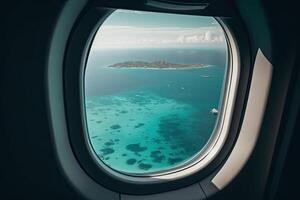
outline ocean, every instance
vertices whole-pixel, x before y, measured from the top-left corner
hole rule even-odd
[[[198,49],[119,49],[91,50],[85,73],[85,102],[88,136],[93,150],[103,163],[117,171],[136,174],[151,173],[178,167],[188,161],[200,151],[208,141],[212,134],[218,116],[209,112],[214,108],[219,109],[223,84],[226,71],[227,53],[224,48],[207,48]],[[151,62],[161,60],[171,63],[191,64],[196,63],[207,65],[202,68],[180,69],[111,68],[106,67],[119,62],[130,61],[142,61]]]

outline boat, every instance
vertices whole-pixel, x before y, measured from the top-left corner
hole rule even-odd
[[[220,112],[215,108],[214,108],[209,112],[215,115],[216,115]]]

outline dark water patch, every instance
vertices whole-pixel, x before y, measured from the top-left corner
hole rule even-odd
[[[129,165],[132,165],[136,163],[138,161],[136,159],[130,158],[132,159],[129,159],[125,162]]]
[[[135,128],[139,128],[145,125],[144,123],[138,123],[138,124],[133,127]]]
[[[176,163],[180,162],[184,159],[180,158],[169,158],[168,161],[169,164],[172,165]]]
[[[93,136],[90,138],[94,139],[98,137],[99,136]]]
[[[152,151],[150,156],[153,158],[153,162],[160,163],[165,159],[165,156],[163,155],[161,155],[161,151]]]
[[[115,114],[115,116],[119,116],[119,114]]]
[[[151,153],[151,157],[154,157],[161,154],[161,151],[155,150],[157,151],[152,151]]]
[[[114,139],[115,142],[119,142],[121,140],[119,139]]]
[[[157,163],[161,163],[164,159],[165,161],[165,156],[163,155],[162,155],[155,157],[153,160],[153,162]]]
[[[95,121],[98,123],[102,123],[102,121],[100,119],[99,121]]]
[[[109,160],[110,158],[111,157],[106,157],[105,160]]]
[[[141,144],[137,143],[135,144],[130,144],[126,146],[126,149],[133,152],[137,153],[142,152],[148,149],[146,148],[148,147],[143,147],[139,145]]]
[[[123,157],[126,157],[128,155],[126,154],[122,154]]]
[[[152,141],[157,144],[160,144],[161,142],[161,140],[156,138],[155,137]]]
[[[152,169],[152,165],[150,164],[141,163],[138,165],[139,169],[143,170],[147,170],[146,171],[150,169],[151,167]]]
[[[121,127],[121,126],[117,124],[113,125],[110,127],[110,128],[114,130],[122,128]]]
[[[135,121],[135,119],[129,119],[129,121]]]
[[[111,141],[103,143],[107,146],[110,146],[116,144],[114,142]]]
[[[118,113],[125,114],[129,112],[127,110],[123,110]]]
[[[180,142],[181,142],[180,146],[184,149],[185,153],[189,156],[196,154],[199,150],[203,148],[203,147],[209,139],[211,135],[213,129],[215,125],[215,120],[214,116],[209,114],[209,110],[208,108],[207,112],[195,112],[191,117],[191,119],[188,125],[190,128],[190,132],[183,137]],[[200,120],[198,119],[203,119],[204,116],[206,120]],[[202,134],[197,134],[197,133],[201,133]],[[198,141],[196,142],[193,141]]]
[[[110,147],[99,150],[101,151],[103,156],[111,154],[115,152],[116,151],[112,148],[108,148]]]
[[[142,159],[137,162],[140,163],[146,160],[144,159]]]
[[[183,150],[179,151],[179,154],[185,154],[187,153]]]
[[[182,129],[183,124],[182,119],[180,119],[178,115],[169,115],[169,116],[161,118],[159,124],[159,128],[157,131],[158,134],[164,138],[164,141],[174,144],[174,142],[177,146],[182,143],[181,139],[185,137],[186,135],[184,131]],[[185,144],[186,146],[191,145],[189,144]]]

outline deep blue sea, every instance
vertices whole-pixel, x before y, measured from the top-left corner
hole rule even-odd
[[[118,171],[129,173],[144,173],[155,172],[175,167],[184,163],[200,151],[210,138],[216,122],[217,116],[209,112],[214,108],[219,109],[219,104],[226,68],[226,50],[222,48],[212,49],[126,49],[94,50],[90,52],[85,75],[85,103],[89,138],[94,151],[105,164]],[[130,61],[146,61],[151,62],[161,60],[173,63],[198,63],[207,64],[207,68],[179,69],[112,68],[106,67],[119,62]]]

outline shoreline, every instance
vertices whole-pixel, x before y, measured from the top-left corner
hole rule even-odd
[[[107,66],[103,68],[116,69],[142,69],[157,70],[180,70],[195,69],[200,69],[214,66],[212,65],[205,65],[207,66],[195,67],[177,67],[179,68],[173,67],[165,67],[161,68],[149,67],[115,67]]]

